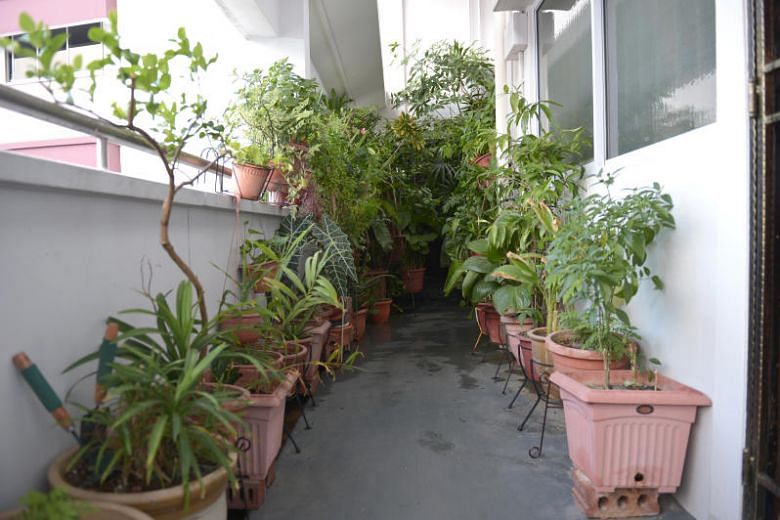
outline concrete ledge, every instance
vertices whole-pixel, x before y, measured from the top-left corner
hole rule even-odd
[[[166,195],[167,187],[164,183],[154,182],[81,166],[67,164],[0,151],[0,185],[18,185],[48,190],[90,193],[103,196],[130,199],[137,199],[161,202]],[[235,198],[228,194],[220,194],[185,188],[176,195],[175,205],[202,207],[235,212]],[[264,203],[241,200],[239,207],[242,213],[282,217],[287,214],[288,210]]]

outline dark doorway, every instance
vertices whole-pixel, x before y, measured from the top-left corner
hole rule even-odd
[[[743,470],[744,498],[744,519],[776,519],[780,517],[780,457],[778,447],[780,439],[780,380],[778,370],[780,359],[780,326],[778,322],[780,269],[780,212],[780,158],[777,153],[780,148],[780,4],[771,0],[754,0],[751,4],[752,52],[751,113],[752,133],[750,313],[747,420],[747,431]]]

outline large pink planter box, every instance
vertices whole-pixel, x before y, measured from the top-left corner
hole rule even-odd
[[[298,372],[292,371],[287,377],[275,390],[272,394],[254,394],[250,396],[251,403],[242,414],[246,425],[242,434],[251,442],[250,448],[246,453],[239,452],[240,473],[253,479],[264,480],[267,476],[269,470],[281,448],[286,398],[298,376]]]
[[[698,406],[708,406],[712,403],[704,394],[669,378],[659,375],[658,385],[661,391],[647,390],[630,390],[591,388],[603,384],[603,373],[598,371],[554,372],[550,380],[560,387],[564,408],[569,454],[575,467],[579,469],[590,479],[595,490],[600,493],[611,493],[617,488],[648,488],[663,493],[673,493],[680,485],[691,426],[695,419]],[[620,385],[633,376],[630,370],[616,370],[611,372],[611,385]]]

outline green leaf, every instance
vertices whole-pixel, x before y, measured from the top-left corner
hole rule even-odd
[[[485,239],[479,239],[471,241],[467,244],[467,248],[478,255],[487,255],[490,248],[489,240]]]
[[[444,286],[444,294],[449,295],[461,282],[466,271],[461,261],[453,261],[449,267],[447,277]]]
[[[497,282],[481,279],[475,283],[471,293],[471,303],[474,304],[481,302],[491,297],[496,290],[500,287]]]
[[[163,416],[159,417],[153,428],[150,436],[147,456],[146,461],[146,483],[150,481],[156,455],[168,422],[168,416]]]
[[[27,12],[22,12],[19,17],[19,26],[21,30],[27,33],[31,33],[31,32],[35,31],[36,27],[35,21],[33,19]]]
[[[464,270],[483,274],[487,274],[493,271],[498,266],[483,256],[472,256],[464,261],[463,266]]]
[[[656,275],[652,275],[651,279],[654,285],[655,289],[659,290],[663,290],[664,288],[664,284],[660,277]]]

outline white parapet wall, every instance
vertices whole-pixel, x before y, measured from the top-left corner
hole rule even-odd
[[[55,390],[62,398],[86,370],[62,374],[68,364],[98,347],[107,317],[125,308],[149,306],[141,294],[141,266],[152,266],[152,292],[173,290],[184,278],[159,245],[160,203],[165,193],[165,185],[90,169],[0,152],[0,331],[0,440],[0,511],[11,508],[28,489],[44,489],[46,467],[57,454],[74,445],[74,440],[58,428],[12,365],[11,356],[24,350],[49,380]],[[171,241],[183,257],[189,262],[205,286],[209,311],[214,314],[224,289],[231,287],[221,270],[235,274],[239,260],[237,250],[247,226],[272,236],[284,212],[276,207],[242,201],[237,210],[233,197],[185,189],[178,194],[171,221]],[[70,400],[92,406],[94,378],[89,378],[74,387]],[[77,416],[77,408],[69,406],[70,411]]]

